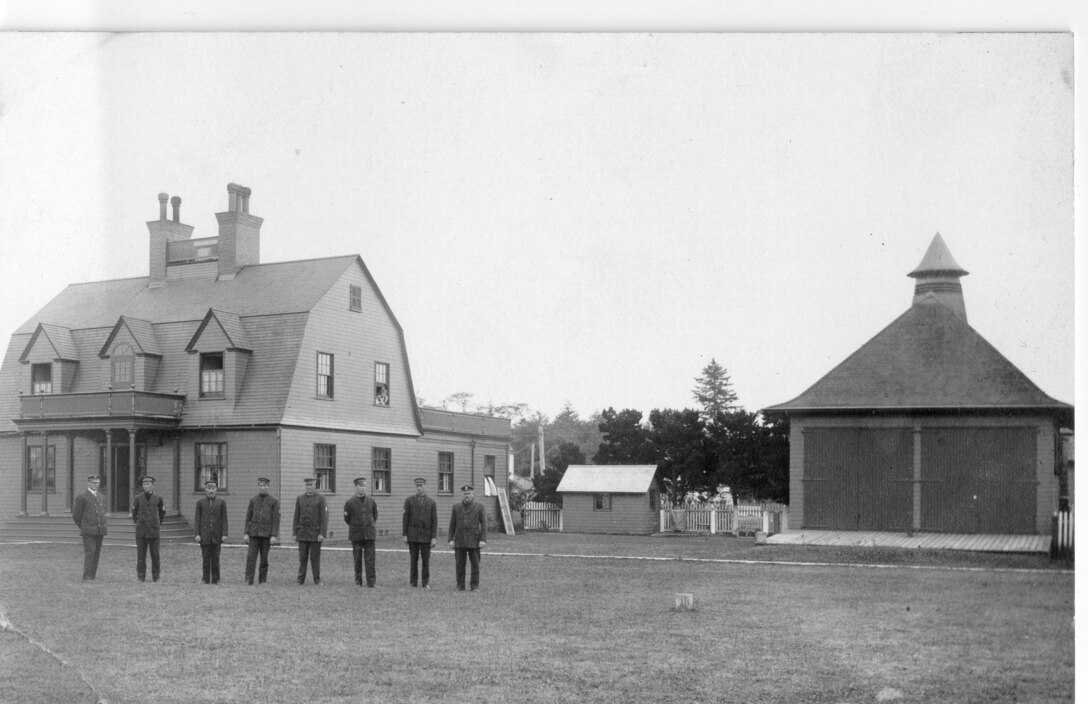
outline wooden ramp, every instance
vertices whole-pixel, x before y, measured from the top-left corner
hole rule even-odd
[[[989,552],[1045,553],[1049,551],[1051,536],[1045,535],[950,534],[946,533],[917,533],[910,535],[903,533],[815,530],[794,530],[769,536],[767,544],[790,545],[807,545],[908,548],[913,549],[935,549]]]
[[[507,493],[505,489],[499,490],[490,476],[485,476],[485,484],[486,488],[485,493],[495,495],[497,495],[503,520],[504,531],[508,535],[514,535],[515,533],[509,501]]]

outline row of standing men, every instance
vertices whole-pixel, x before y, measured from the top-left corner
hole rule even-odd
[[[457,590],[466,589],[466,565],[471,565],[468,588],[478,590],[480,578],[480,548],[486,547],[487,529],[484,507],[474,499],[474,487],[462,486],[462,500],[452,508],[448,533],[450,547],[454,548]],[[415,479],[416,494],[405,499],[401,531],[409,550],[411,587],[429,588],[431,548],[436,545],[438,524],[436,503],[426,493],[426,479]],[[258,493],[248,502],[243,539],[248,545],[245,573],[246,584],[267,582],[268,556],[271,545],[279,542],[280,502],[269,493],[270,481],[263,477],[258,479]],[[321,585],[320,566],[321,546],[328,534],[328,508],[326,498],[317,492],[314,478],[305,478],[305,492],[296,498],[291,535],[298,544],[299,564],[297,582],[304,585],[309,565],[314,585]],[[378,511],[375,500],[366,494],[366,478],[354,479],[355,493],[343,506],[353,552],[355,583],[370,587],[376,586],[375,546]],[[154,492],[155,478],[144,475],[141,490],[132,502],[131,517],[136,525],[137,579],[146,581],[148,552],[151,557],[151,577],[156,583],[160,578],[159,535],[166,513],[162,497]],[[210,481],[205,483],[205,497],[198,501],[195,509],[196,539],[202,550],[202,583],[220,583],[219,559],[221,546],[228,537],[226,502],[217,496],[217,483]],[[95,581],[102,542],[107,532],[105,500],[99,491],[99,476],[89,476],[87,490],[76,497],[71,517],[80,529],[84,547],[83,582]]]

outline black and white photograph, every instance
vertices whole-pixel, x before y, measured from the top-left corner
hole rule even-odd
[[[120,32],[0,25],[0,325],[5,344],[0,374],[0,693],[0,700],[31,704],[180,702],[1043,702],[1074,701],[1075,309],[1077,300],[1075,58],[1082,46],[1068,24],[842,31],[709,29],[448,27],[446,31],[322,27],[253,31],[138,26]]]

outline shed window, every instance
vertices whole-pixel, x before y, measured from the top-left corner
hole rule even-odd
[[[612,511],[612,503],[611,494],[607,493],[601,493],[599,494],[594,494],[593,499],[594,511]]]

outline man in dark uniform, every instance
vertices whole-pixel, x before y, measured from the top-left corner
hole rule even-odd
[[[320,585],[320,547],[327,534],[328,522],[328,510],[325,498],[316,492],[316,481],[313,477],[304,479],[306,492],[297,498],[293,518],[293,537],[299,544],[299,568],[297,581],[301,586],[305,582],[308,560],[312,571],[313,584]]]
[[[376,580],[375,549],[376,531],[375,525],[378,514],[376,503],[373,498],[366,495],[367,479],[357,477],[354,482],[357,493],[344,504],[344,521],[349,525],[349,538],[352,543],[356,585],[362,586],[363,563],[365,559],[366,587],[374,588]]]
[[[100,477],[93,475],[88,477],[88,489],[76,497],[73,504],[72,517],[75,524],[79,526],[84,548],[84,567],[82,581],[91,582],[95,580],[103,539],[108,531],[106,516],[105,498],[99,492]]]
[[[416,588],[420,575],[422,588],[429,589],[429,563],[430,553],[436,542],[437,530],[437,510],[435,501],[426,495],[424,478],[415,478],[416,495],[405,499],[402,520],[402,534],[409,549],[410,559],[410,585]],[[422,575],[419,574],[419,564],[422,560]]]
[[[217,483],[208,480],[205,484],[206,497],[198,501],[195,514],[195,520],[198,532],[194,538],[201,544],[202,558],[202,580],[204,584],[218,584],[220,577],[220,555],[221,545],[228,537],[227,509],[224,501],[216,497]]]
[[[155,478],[146,474],[142,479],[142,491],[136,495],[130,514],[135,525],[135,534],[137,550],[137,575],[140,582],[146,581],[146,557],[150,549],[153,582],[158,582],[160,578],[160,529],[166,514],[162,497],[154,493]]]
[[[270,546],[278,541],[280,518],[280,505],[278,500],[269,494],[270,483],[269,479],[262,477],[257,480],[258,494],[249,501],[245,521],[245,532],[242,539],[248,544],[245,572],[245,580],[248,585],[253,585],[258,556],[260,560],[258,583],[263,584],[267,581],[268,567],[268,557]]]
[[[449,545],[455,548],[457,589],[462,592],[465,588],[465,574],[466,558],[471,564],[470,589],[474,591],[478,590],[480,577],[480,548],[486,547],[486,518],[483,506],[474,501],[474,489],[470,484],[462,487],[463,500],[453,507],[449,526]]]

